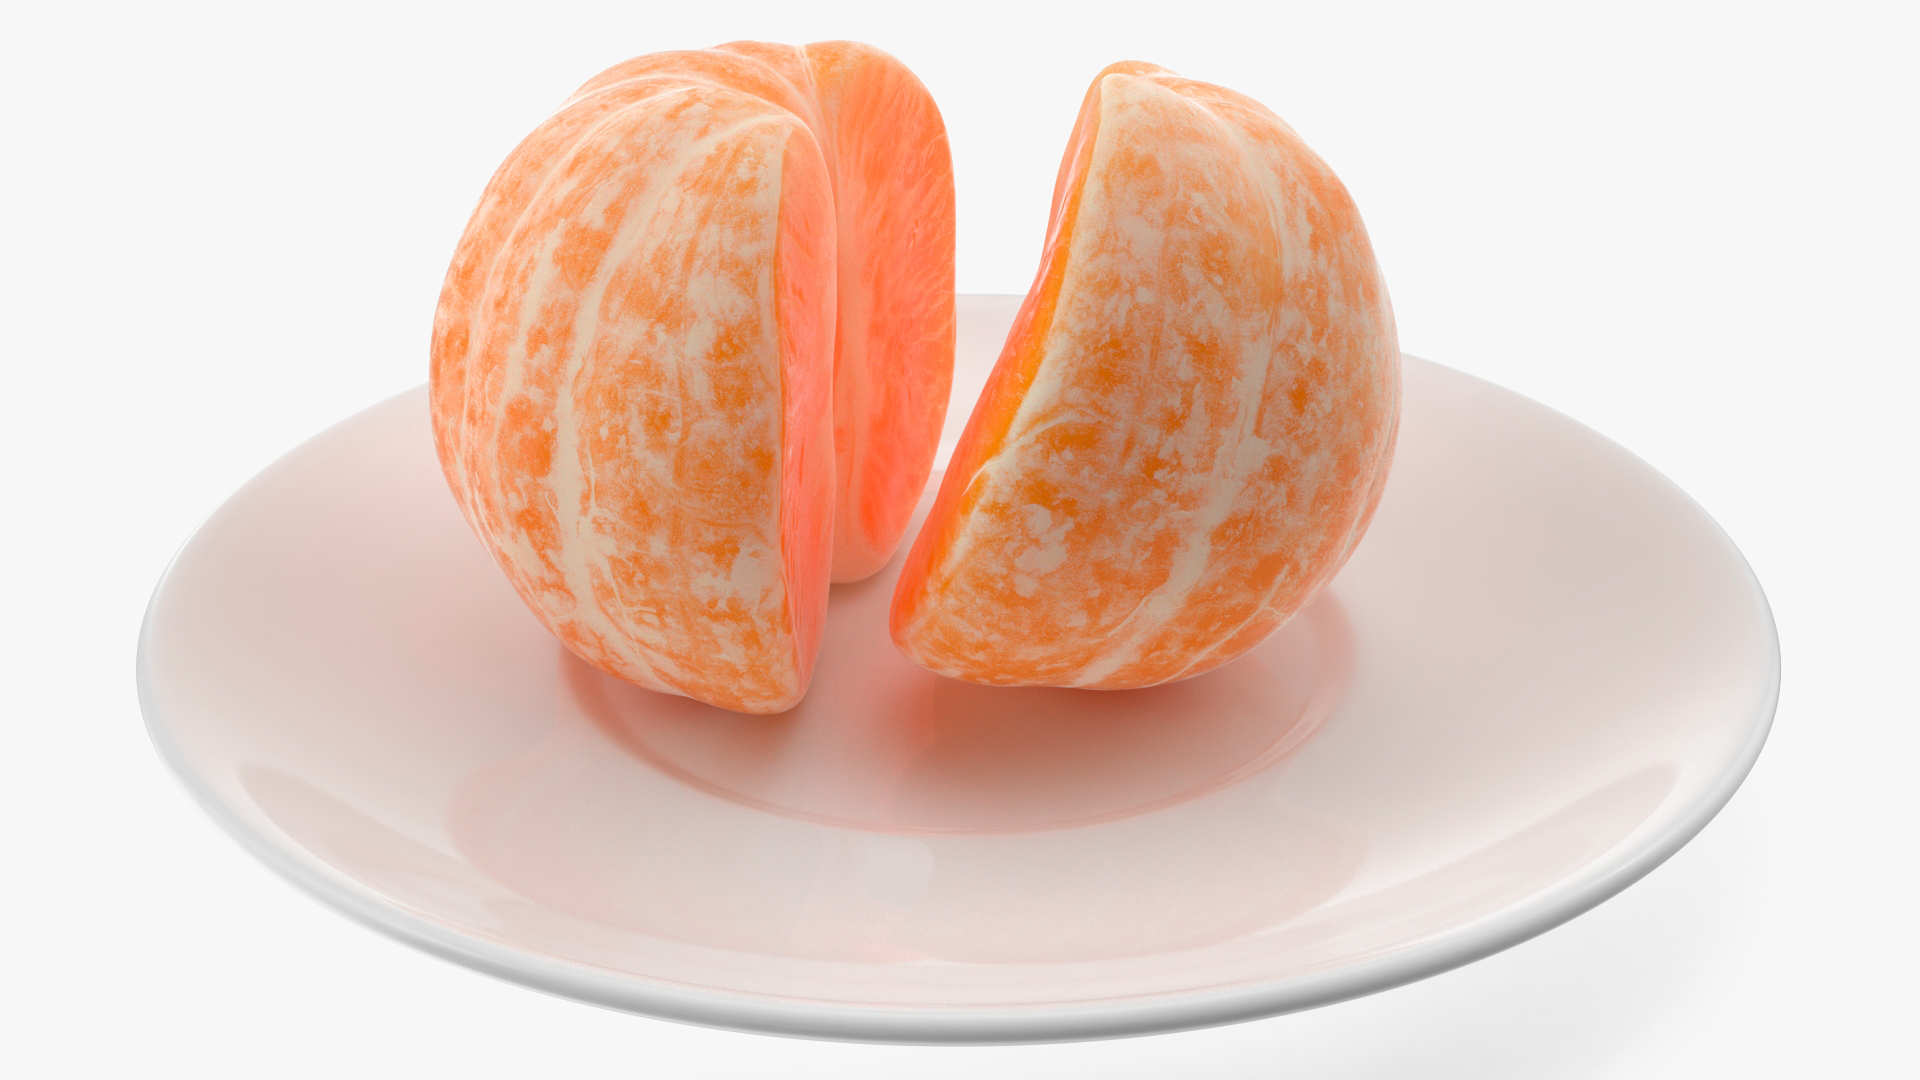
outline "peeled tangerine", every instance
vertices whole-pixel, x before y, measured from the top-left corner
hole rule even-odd
[[[1230,661],[1267,637],[1329,581],[1361,537],[1382,490],[1396,433],[1400,362],[1388,298],[1359,215],[1341,183],[1284,122],[1249,98],[1139,62],[1106,68],[1089,90],[1059,173],[1043,263],[905,564],[892,609],[892,634],[906,655],[935,672],[981,683],[1128,689],[1193,676]]]
[[[897,60],[864,44],[832,42],[802,46],[742,43],[638,57],[593,78],[516,149],[492,179],[459,245],[440,300],[433,341],[431,403],[439,456],[461,507],[531,609],[579,656],[622,679],[748,713],[785,710],[805,693],[820,637],[829,583],[874,573],[893,553],[927,478],[946,407],[953,351],[953,185],[944,125],[924,86]]]

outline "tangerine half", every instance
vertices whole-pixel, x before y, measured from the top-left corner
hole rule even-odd
[[[1241,655],[1279,627],[1333,577],[1363,534],[1387,476],[1399,415],[1399,353],[1388,295],[1354,202],[1330,169],[1272,112],[1246,96],[1142,63],[1122,62],[1101,71],[1086,96],[1059,171],[1041,267],[954,455],[927,521],[907,555],[890,616],[893,638],[906,655],[933,672],[979,683],[1114,688],[1149,686],[1202,673]]]
[[[893,57],[850,41],[791,46],[745,43],[638,57],[594,77],[515,149],[490,182],[457,248],[435,317],[430,384],[435,443],[457,501],[530,609],[576,654],[621,679],[745,712],[781,712],[804,695],[820,638],[829,581],[869,575],[891,556],[925,483],[944,416],[953,349],[953,184],[944,125],[925,87]]]

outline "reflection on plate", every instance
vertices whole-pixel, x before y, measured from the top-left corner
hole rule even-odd
[[[886,637],[893,572],[836,589],[813,692],[782,717],[744,717],[618,683],[566,654],[521,606],[454,509],[434,462],[421,390],[373,407],[302,446],[245,487],[196,534],[160,584],[141,639],[140,686],[156,745],[214,817],[271,866],[338,909],[396,938],[495,975],[600,1004],[691,1022],[829,1038],[998,1042],[1093,1037],[1206,1025],[1301,1008],[1408,982],[1511,945],[1599,903],[1673,853],[1730,797],[1763,743],[1777,688],[1777,646],[1763,596],[1737,551],[1698,507],[1640,461],[1568,419],[1481,381],[1410,357],[1398,460],[1369,536],[1332,587],[1281,632],[1239,661],[1183,683],[1131,692],[991,688],[940,680],[900,658]],[[962,297],[961,410],[989,363],[1019,298]]]

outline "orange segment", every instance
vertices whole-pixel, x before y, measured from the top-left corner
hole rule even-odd
[[[857,581],[878,571],[893,555],[927,483],[948,403],[955,335],[954,306],[955,211],[951,161],[943,121],[924,87],[904,66],[864,44],[835,42],[806,46],[803,50],[833,156],[839,226],[838,265],[840,302],[834,371],[834,422],[838,467],[833,579]]]
[[[1390,458],[1398,411],[1398,353],[1388,299],[1359,216],[1340,182],[1282,121],[1251,99],[1144,64],[1122,63],[1104,70],[1091,87],[1063,161],[1042,266],[950,466],[927,525],[910,551],[894,602],[893,636],[906,654],[933,671],[978,682],[1116,688],[1144,686],[1197,674],[1232,659],[1275,630],[1334,575],[1365,527]]]

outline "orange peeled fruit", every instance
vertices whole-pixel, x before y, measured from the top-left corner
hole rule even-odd
[[[1143,63],[1117,63],[1099,74],[1086,97],[1059,172],[1041,268],[954,455],[927,521],[907,557],[892,607],[892,636],[907,656],[934,672],[974,682],[1118,689],[1151,685],[1202,673],[1242,654],[1279,627],[1333,577],[1363,533],[1387,477],[1399,410],[1399,354],[1388,297],[1355,204],[1329,168],[1273,113],[1245,96]]]
[[[430,393],[436,447],[457,501],[531,610],[576,654],[623,680],[745,712],[780,712],[804,695],[821,634],[829,582],[868,576],[891,557],[925,484],[944,416],[953,352],[953,183],[944,125],[924,86],[897,60],[867,45],[833,42],[799,46],[746,43],[639,57],[593,78],[513,151],[489,184],[459,244],[441,296],[433,335]]]

